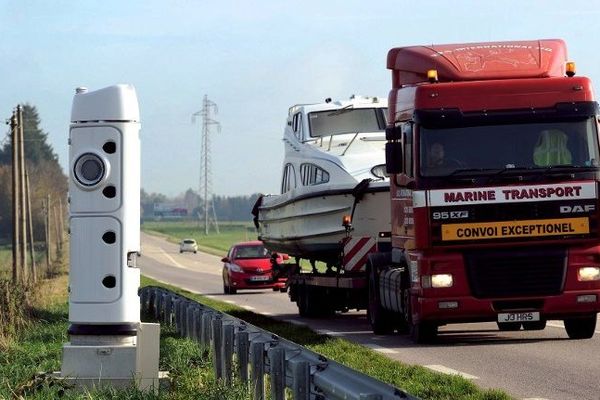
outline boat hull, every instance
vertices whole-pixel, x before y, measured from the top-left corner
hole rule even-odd
[[[353,214],[351,235],[355,237],[372,237],[377,238],[380,232],[391,232],[390,213],[389,182],[375,182],[358,191],[358,187],[332,187],[315,190],[276,196],[266,196],[262,198],[262,204],[258,209],[259,238],[269,250],[288,254],[295,257],[332,263],[339,262],[343,247],[343,241],[347,236],[346,230],[342,225],[343,216]]]

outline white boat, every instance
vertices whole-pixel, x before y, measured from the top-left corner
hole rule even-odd
[[[338,261],[347,232],[342,222],[344,216],[352,216],[352,237],[378,237],[390,232],[389,180],[385,175],[385,130],[387,114],[387,100],[376,97],[353,96],[347,101],[332,101],[328,99],[323,103],[290,106],[284,133],[285,154],[281,185],[281,194],[261,196],[253,211],[259,232],[259,237],[271,251],[282,252],[299,258],[322,261],[333,264]]]

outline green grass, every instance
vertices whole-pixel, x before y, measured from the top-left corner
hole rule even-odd
[[[232,244],[242,241],[257,240],[257,234],[253,224],[249,222],[242,222],[220,223],[219,228],[220,233],[218,235],[212,226],[208,236],[204,232],[204,226],[199,226],[198,221],[148,221],[141,225],[142,230],[151,233],[158,233],[167,236],[168,240],[177,243],[184,238],[192,238],[196,240],[200,249],[203,251],[218,255],[224,255]]]
[[[407,365],[390,359],[370,349],[343,339],[318,334],[308,328],[278,321],[249,311],[231,304],[218,301],[168,285],[160,283],[146,277],[142,277],[142,286],[150,285],[163,287],[255,325],[308,348],[342,364],[405,390],[409,393],[425,400],[507,400],[512,398],[500,390],[487,390],[481,389],[469,381],[458,376],[452,376],[436,373],[419,366]]]
[[[16,339],[0,350],[0,399],[26,398],[31,399],[166,399],[180,400],[195,399],[235,400],[250,399],[248,388],[238,383],[226,387],[214,378],[210,356],[203,356],[197,344],[189,340],[179,338],[171,327],[161,326],[161,348],[160,369],[169,371],[172,381],[171,391],[163,390],[158,396],[141,392],[133,388],[125,390],[108,389],[85,392],[74,390],[64,383],[40,372],[51,372],[60,370],[62,346],[68,339],[66,333],[68,325],[68,307],[65,300],[66,280],[63,276],[62,296],[46,305],[33,310],[33,320],[31,326]]]

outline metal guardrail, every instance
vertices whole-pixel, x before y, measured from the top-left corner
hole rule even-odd
[[[419,399],[402,390],[344,366],[326,358],[299,345],[226,314],[162,288],[148,286],[140,290],[142,310],[147,312],[163,323],[173,324],[180,335],[197,341],[205,354],[212,353],[215,376],[230,385],[234,374],[244,383],[250,383],[253,390],[253,399],[260,400],[265,399],[265,374],[269,375],[272,400],[284,400],[286,388],[290,390],[294,400],[317,400],[328,399],[361,400],[396,400],[400,399],[415,400]]]

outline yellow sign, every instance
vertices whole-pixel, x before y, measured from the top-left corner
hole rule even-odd
[[[578,218],[568,218],[536,220],[509,221],[459,224],[446,224],[442,225],[442,241],[469,240],[478,240],[500,238],[507,238],[549,236],[571,235],[584,234],[589,233],[589,221],[587,217],[582,217]]]

